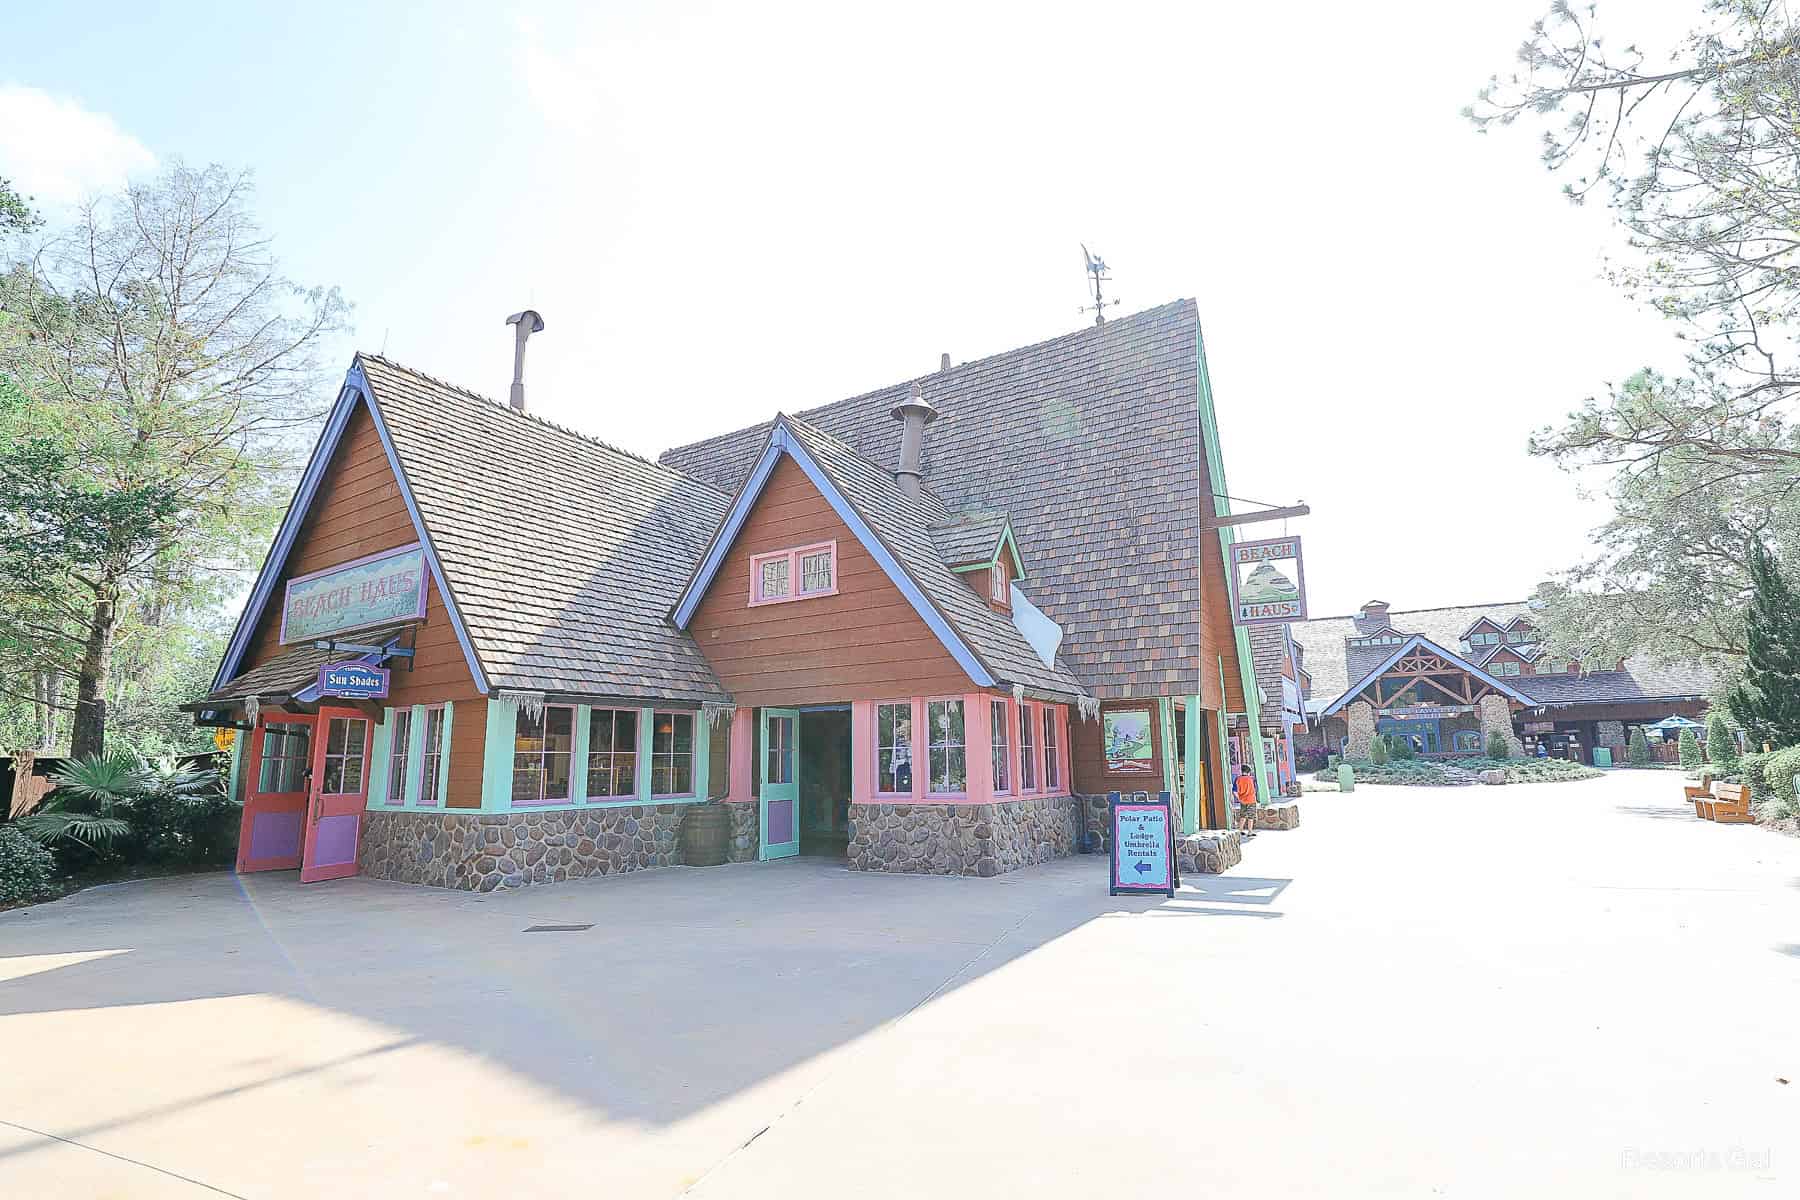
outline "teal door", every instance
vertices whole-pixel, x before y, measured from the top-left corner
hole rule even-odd
[[[762,750],[762,774],[759,791],[761,858],[766,860],[797,855],[799,850],[799,792],[797,779],[799,714],[796,710],[764,708],[762,712],[761,734]]]

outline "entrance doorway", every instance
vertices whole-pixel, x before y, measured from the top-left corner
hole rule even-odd
[[[1415,753],[1421,755],[1438,755],[1441,751],[1439,721],[1435,719],[1423,720],[1404,720],[1382,719],[1377,722],[1377,733],[1402,740],[1410,744]]]
[[[848,705],[801,710],[799,789],[800,805],[800,855],[844,858],[849,838],[849,807],[851,791],[851,714]]]
[[[281,714],[259,720],[251,736],[236,866],[239,873],[300,869],[302,883],[356,875],[361,819],[366,808],[372,721],[362,710],[326,706],[314,714]]]

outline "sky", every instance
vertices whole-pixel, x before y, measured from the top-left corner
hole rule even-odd
[[[257,211],[290,278],[339,287],[355,305],[354,330],[331,360],[364,348],[501,399],[511,378],[510,312],[536,307],[547,323],[527,354],[534,412],[643,454],[930,372],[944,351],[960,362],[1058,336],[1086,323],[1081,243],[1105,255],[1120,315],[1193,296],[1200,310],[1231,494],[1272,505],[1306,501],[1313,515],[1250,535],[1302,534],[1312,613],[1340,615],[1375,597],[1402,609],[1511,600],[1588,554],[1587,534],[1608,512],[1570,476],[1525,452],[1528,436],[1641,366],[1675,359],[1671,330],[1600,281],[1603,256],[1620,248],[1600,208],[1572,208],[1537,159],[1538,127],[1481,135],[1458,113],[1511,55],[1549,1],[1240,4],[650,4],[114,4],[11,10],[0,49],[0,171],[54,220],[74,202],[175,160],[253,170]],[[1633,31],[1680,31],[1699,0],[1631,0]]]

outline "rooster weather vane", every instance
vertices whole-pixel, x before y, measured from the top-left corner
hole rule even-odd
[[[1103,296],[1103,284],[1110,279],[1107,265],[1099,255],[1089,252],[1086,246],[1082,244],[1085,269],[1094,303],[1078,308],[1078,313],[1094,312],[1096,325],[1103,325],[1105,320],[1104,308],[1119,305],[1119,300],[1106,301]]]

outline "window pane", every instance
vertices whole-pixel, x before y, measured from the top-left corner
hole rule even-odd
[[[672,793],[679,795],[693,792],[692,758],[679,758],[674,765],[674,775]]]
[[[390,757],[387,781],[388,793],[387,802],[391,804],[403,804],[406,784],[411,732],[412,714],[410,710],[398,710],[392,714],[390,737]]]
[[[595,709],[590,713],[589,749],[591,754],[611,751],[614,747],[613,737],[614,725],[614,713],[610,710]]]
[[[547,800],[568,800],[571,794],[570,786],[572,755],[568,753],[550,753],[545,755],[543,797]]]
[[[516,802],[531,802],[539,798],[539,773],[535,759],[525,760],[516,758],[513,775],[512,800]]]
[[[619,710],[614,713],[614,747],[618,750],[635,752],[638,744],[638,713],[634,710]]]
[[[1056,715],[1055,710],[1047,707],[1042,710],[1043,724],[1044,770],[1046,786],[1052,788],[1059,786],[1060,781],[1057,742]]]
[[[1021,790],[1033,790],[1037,787],[1036,731],[1037,709],[1029,705],[1021,706]]]
[[[425,719],[425,749],[427,753],[435,754],[441,752],[444,717],[444,709],[434,708],[426,710]]]
[[[572,749],[574,712],[572,707],[547,707],[544,711],[545,733],[545,748],[547,752],[567,753]]]
[[[323,768],[322,791],[327,794],[340,794],[345,790],[343,786],[343,765],[345,760],[333,757],[326,757]]]
[[[761,566],[761,597],[766,599],[782,597],[788,595],[788,579],[789,565],[786,557],[763,562]]]
[[[1007,791],[1010,786],[1010,747],[1008,741],[1008,710],[1005,702],[995,702],[991,707],[992,778],[995,791]]]
[[[333,718],[328,723],[328,730],[326,754],[342,754],[344,750],[344,740],[346,735],[345,722],[340,718]]]
[[[543,733],[542,715],[534,717],[522,708],[517,712],[515,739],[517,750],[524,751],[529,748],[534,751],[541,748]]]
[[[338,791],[342,793],[357,793],[363,791],[363,770],[364,760],[359,750],[351,756],[342,760],[342,769],[341,784]]]
[[[693,737],[694,719],[691,714],[676,714],[672,717],[674,749],[677,754],[691,754],[693,750]]]
[[[802,592],[814,592],[828,590],[832,585],[832,556],[830,551],[822,551],[808,554],[802,557]]]

